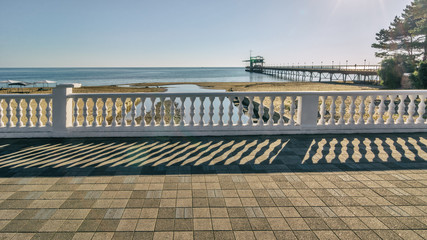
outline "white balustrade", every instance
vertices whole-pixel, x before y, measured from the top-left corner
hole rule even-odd
[[[426,111],[427,90],[383,91],[310,92],[233,92],[191,93],[110,93],[88,94],[72,93],[72,85],[59,86],[52,94],[35,95],[8,94],[0,95],[0,134],[6,137],[68,137],[138,136],[183,135],[228,135],[261,134],[335,133],[394,132],[427,132]]]
[[[0,132],[12,132],[16,131],[18,132],[27,131],[29,128],[32,131],[51,131],[50,126],[50,107],[52,96],[48,94],[33,94],[29,95],[13,94],[0,95]]]

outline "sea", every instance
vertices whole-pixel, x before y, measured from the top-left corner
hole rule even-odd
[[[226,68],[215,68],[207,67],[205,68],[0,68],[0,81],[10,80],[21,81],[31,83],[46,80],[56,81],[57,84],[66,83],[80,83],[84,86],[123,85],[123,84],[142,83],[171,82],[237,82],[283,82],[287,80],[263,74],[253,73],[246,72],[243,67]]]

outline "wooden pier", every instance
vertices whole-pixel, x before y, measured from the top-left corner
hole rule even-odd
[[[380,79],[379,80],[378,71],[381,65],[326,65],[314,66],[316,65],[308,66],[265,66],[264,63],[263,58],[258,56],[256,64],[255,63],[256,59],[252,59],[244,61],[252,63],[244,69],[249,72],[260,73],[270,75],[279,78],[295,81],[337,81],[341,80],[345,82],[347,81],[379,83]]]

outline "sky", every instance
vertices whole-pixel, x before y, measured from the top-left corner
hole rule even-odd
[[[387,28],[395,15],[400,15],[410,0],[218,0],[212,1],[194,0],[160,0],[156,1],[134,0],[36,0],[0,0],[0,67],[240,67],[244,66],[243,60],[248,58],[251,50],[253,55],[262,55],[269,65],[306,64],[346,64],[362,64],[366,58],[366,63],[375,64],[381,60],[374,56],[375,49],[370,47],[375,41],[375,34],[382,28]]]

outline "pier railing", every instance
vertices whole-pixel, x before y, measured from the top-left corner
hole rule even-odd
[[[37,95],[6,94],[0,96],[0,135],[7,138],[48,137],[129,137],[158,136],[215,135],[301,134],[399,132],[427,132],[426,90],[374,91],[316,92],[251,92],[195,93],[118,93],[80,94],[72,92],[72,88],[79,85],[58,85],[51,94]]]
[[[369,71],[376,72],[380,69],[381,65],[360,65],[354,64],[356,65],[304,65],[300,66],[296,65],[286,66],[274,66],[268,65],[264,66],[264,68],[269,69],[285,69],[304,70],[314,70],[312,69],[319,70],[328,70],[349,71]]]

